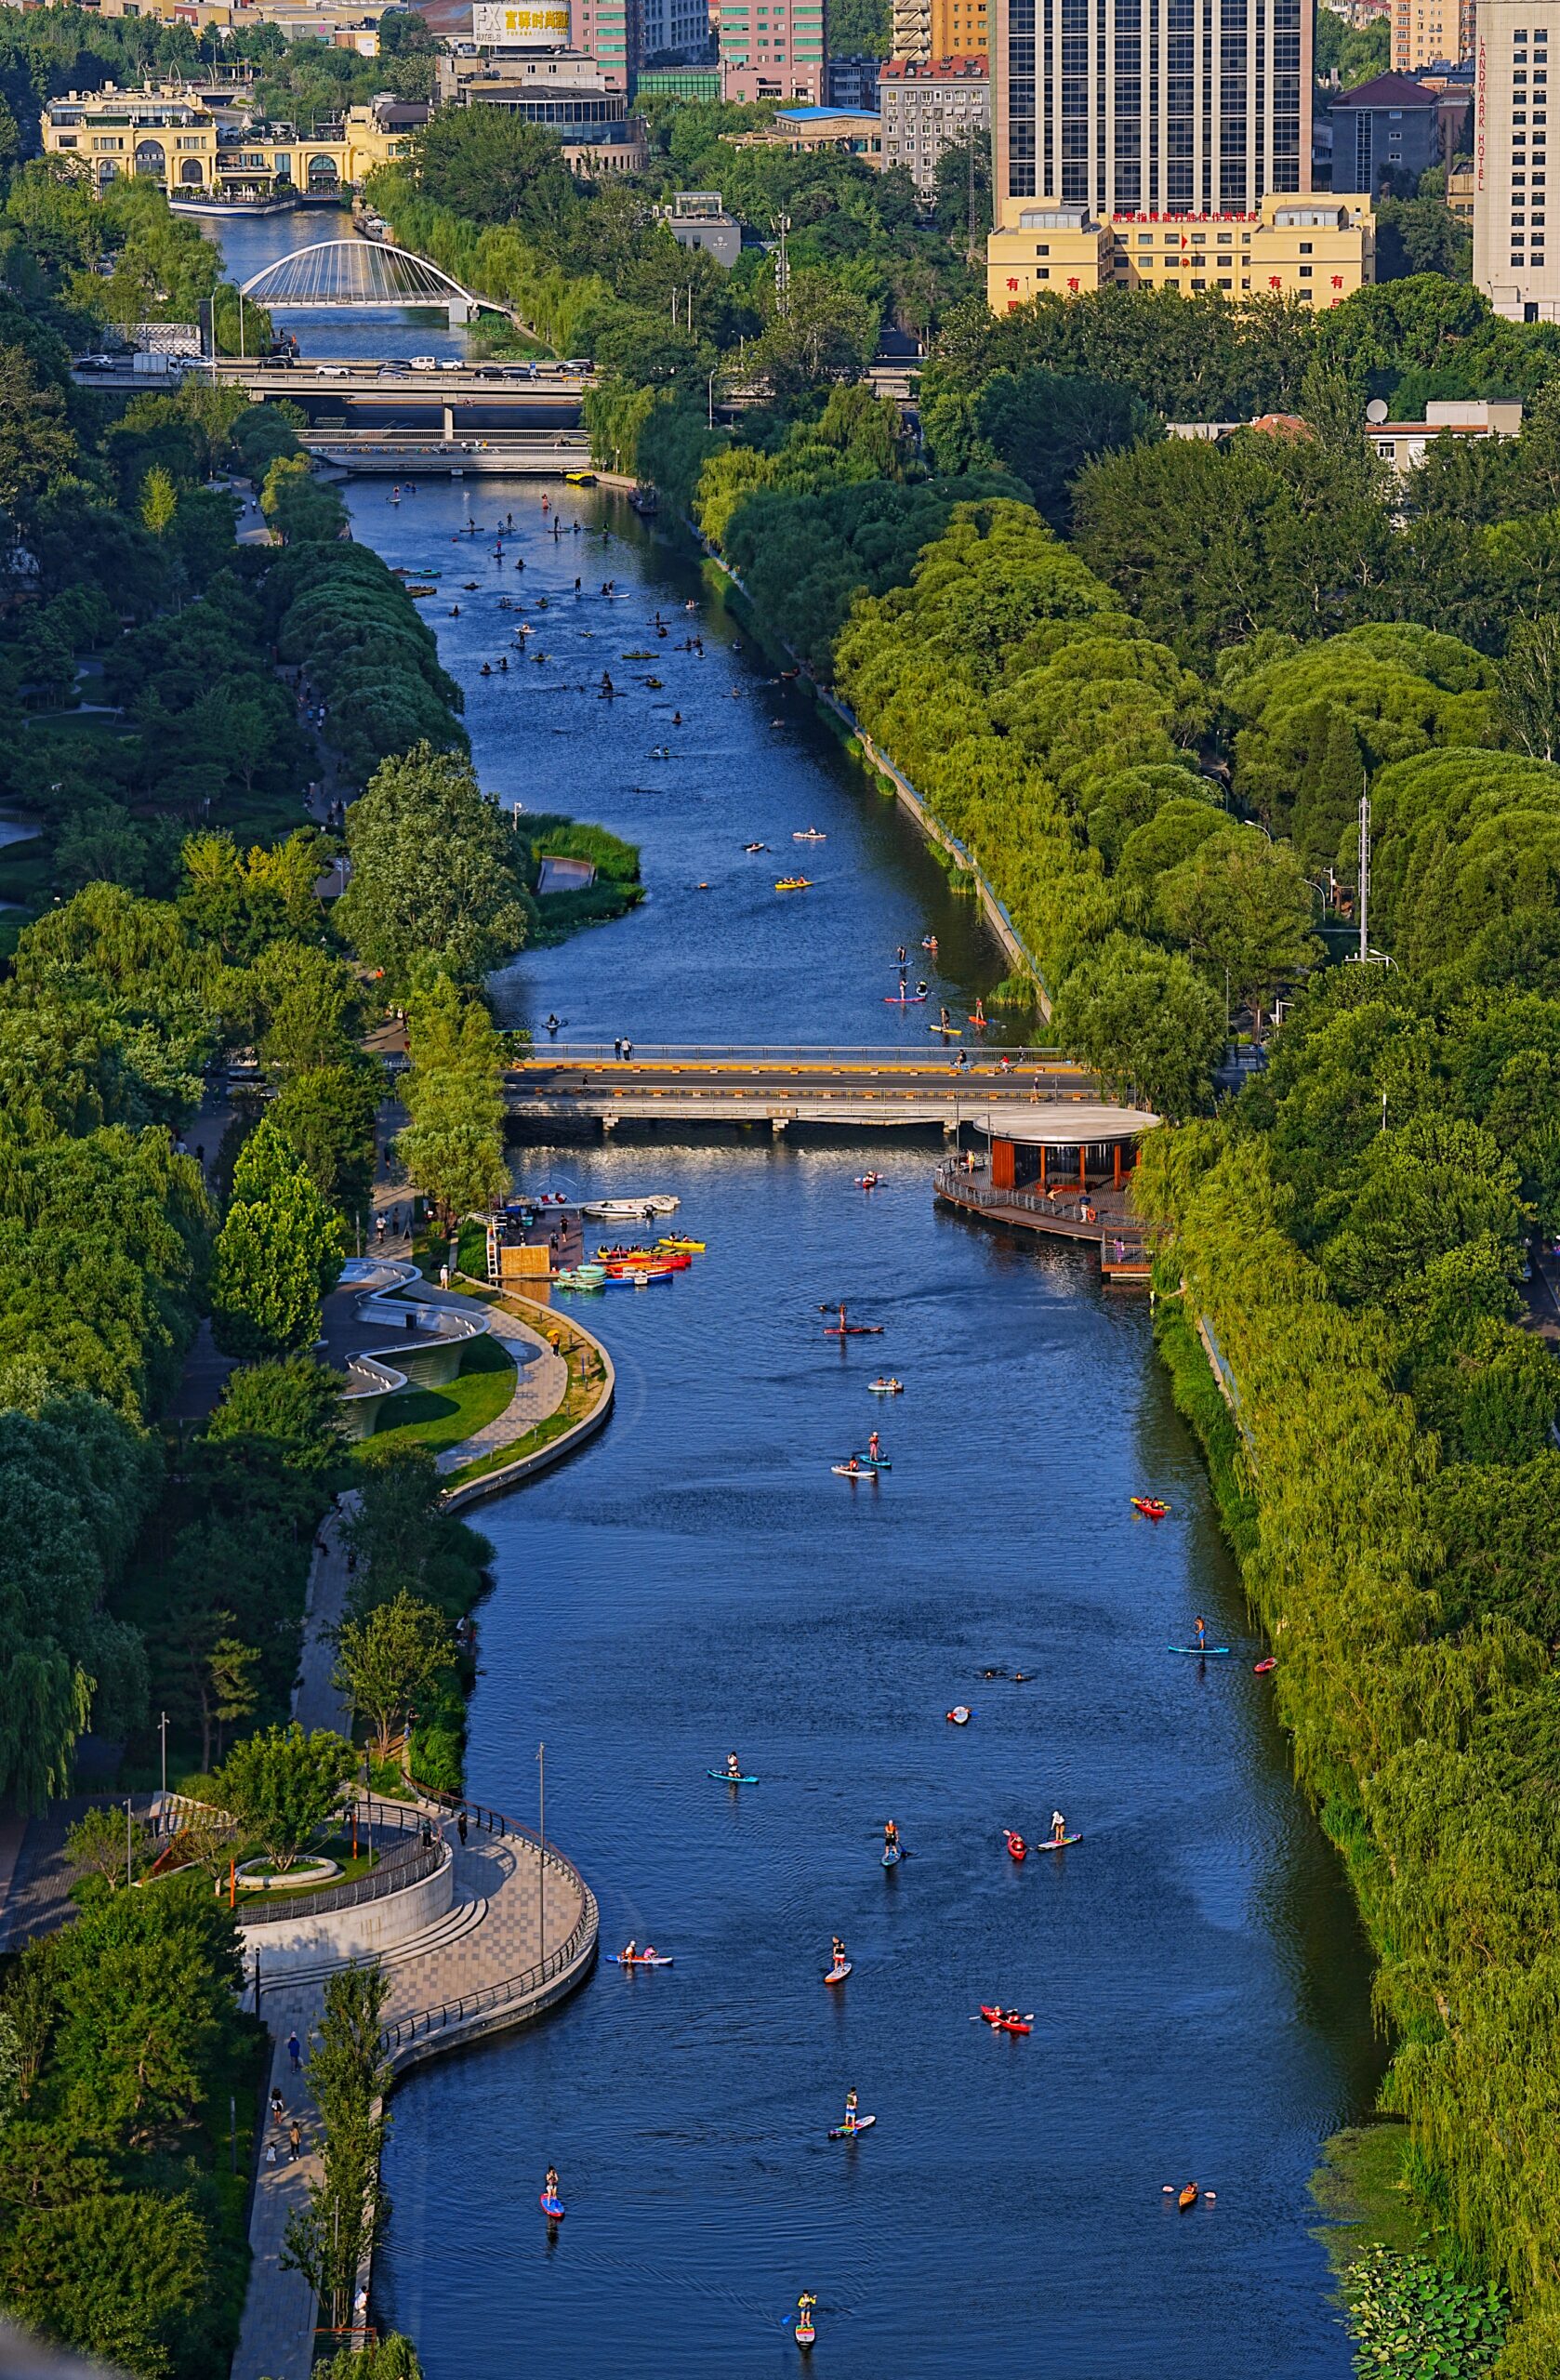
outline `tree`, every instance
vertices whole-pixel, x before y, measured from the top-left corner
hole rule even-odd
[[[1351,1301],[1369,1300],[1391,1304],[1443,1254],[1487,1233],[1514,1253],[1528,1216],[1518,1196],[1517,1170],[1484,1128],[1445,1113],[1429,1113],[1372,1138],[1350,1183],[1334,1202],[1335,1228],[1322,1253],[1324,1268],[1336,1294]]]
[[[179,504],[178,496],[171,474],[161,466],[155,466],[147,473],[142,483],[139,510],[141,522],[152,534],[160,537],[165,535],[173,526]]]
[[[1092,457],[1150,443],[1164,436],[1160,419],[1129,388],[1089,375],[1060,375],[1034,369],[1018,377],[999,372],[987,382],[975,405],[974,417],[981,436],[997,459],[1027,485],[1042,516],[1060,532],[1071,525],[1071,483]]]
[[[420,959],[466,983],[474,984],[521,948],[526,936],[527,910],[516,872],[515,839],[493,804],[484,800],[469,766],[425,743],[377,768],[364,794],[351,807],[348,823],[352,880],[337,906],[334,919],[369,966],[382,970],[393,990],[405,990]]]
[[[0,510],[16,522],[27,522],[48,488],[71,471],[77,457],[76,441],[67,423],[64,399],[59,388],[46,383],[24,347],[0,343]]]
[[[1211,1072],[1225,1040],[1222,1007],[1217,995],[1182,954],[1158,951],[1118,934],[1070,973],[1056,1002],[1051,1026],[1063,1045],[1098,1071],[1117,1095],[1140,1098],[1162,1117],[1176,1121],[1193,1113],[1207,1099]]]
[[[977,241],[990,231],[993,222],[991,145],[989,131],[979,129],[947,142],[937,155],[934,182],[934,213],[939,228],[952,237],[963,236],[968,241]]]
[[[217,2284],[217,2261],[207,2227],[192,2195],[159,2191],[117,2191],[106,2188],[29,2212],[27,2219],[0,2233],[0,2294],[9,2312],[102,2364],[138,2375],[138,2380],[165,2380],[187,2365],[195,2319]]]
[[[1321,948],[1312,930],[1313,894],[1292,850],[1251,832],[1218,835],[1158,880],[1156,898],[1160,919],[1202,961],[1215,982],[1223,975],[1233,1002],[1255,1004],[1258,1022],[1281,983],[1315,963]]]
[[[1345,833],[1355,817],[1366,777],[1366,763],[1357,730],[1345,711],[1328,707],[1326,731],[1311,738],[1311,757],[1293,805],[1292,830],[1295,846],[1306,866],[1335,867]]]
[[[340,1223],[310,1177],[303,1161],[276,1123],[268,1117],[245,1144],[235,1169],[233,1199],[216,1245],[211,1290],[214,1333],[224,1351],[251,1359],[302,1351],[317,1338],[322,1298],[337,1279],[347,1247]]]
[[[453,1230],[461,1214],[489,1210],[505,1197],[509,1178],[503,1143],[502,1057],[489,1014],[480,1000],[464,1000],[450,978],[440,975],[412,1005],[409,1021],[410,1071],[403,1089],[411,1121],[395,1138],[396,1156],[414,1184],[435,1204],[444,1228]]]
[[[317,1478],[329,1472],[343,1455],[340,1376],[304,1355],[278,1362],[258,1364],[231,1375],[203,1435],[205,1444],[230,1444],[250,1448],[265,1462]]]
[[[416,1600],[403,1589],[390,1601],[376,1606],[359,1619],[344,1621],[337,1633],[337,1660],[334,1682],[359,1716],[369,1721],[375,1729],[375,1748],[380,1760],[388,1759],[398,1728],[403,1728],[409,1712],[454,1657],[454,1636],[442,1613],[433,1606]]]
[[[573,194],[554,140],[543,128],[523,122],[507,108],[478,106],[438,111],[413,141],[413,166],[421,191],[440,205],[477,224],[523,223],[543,211],[549,200]]]
[[[370,1203],[376,1154],[375,1127],[384,1079],[381,1068],[372,1060],[361,1060],[298,1072],[287,1082],[271,1109],[273,1119],[303,1159],[318,1190],[345,1214],[363,1214]]]
[[[1553,763],[1560,755],[1560,621],[1552,615],[1538,619],[1514,621],[1501,668],[1495,718],[1503,742],[1532,758]]]
[[[355,2345],[314,2366],[314,2380],[423,2380],[422,2369],[412,2341],[402,2334],[392,2332],[361,2346]]]
[[[383,2233],[391,2211],[380,2175],[388,2122],[382,2111],[391,2075],[379,2043],[389,1982],[377,1964],[340,1970],[326,1978],[324,2015],[309,2056],[308,2073],[325,2130],[322,2179],[309,2187],[307,2210],[289,2215],[281,2263],[305,2275],[336,2329],[346,2327],[359,2268]],[[382,2380],[416,2380],[416,2357],[390,2359]]]
[[[90,1809],[66,1831],[65,1849],[67,1860],[99,1880],[112,1893],[131,1882],[146,1848],[145,1830],[116,1808]]]
[[[351,1744],[330,1729],[307,1732],[295,1721],[285,1728],[274,1726],[235,1744],[211,1782],[215,1803],[261,1842],[276,1871],[284,1873],[335,1807],[355,1765]]]

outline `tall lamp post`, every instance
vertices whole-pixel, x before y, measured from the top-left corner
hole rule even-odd
[[[546,1852],[545,1818],[545,1741],[538,1745],[536,1759],[538,1767],[539,1840],[540,1854],[538,1874],[539,1946],[541,1962],[545,1964],[545,1872]]]

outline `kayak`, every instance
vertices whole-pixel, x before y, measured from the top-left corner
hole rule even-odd
[[[544,2190],[539,2196],[539,2203],[542,2210],[550,2221],[558,2221],[563,2219],[566,2211],[562,2200]]]
[[[896,1844],[886,1845],[882,1855],[882,1865],[887,1869],[898,1863],[903,1855],[901,1848]]]
[[[1199,1658],[1229,1656],[1232,1648],[1224,1646],[1202,1646],[1171,1645],[1166,1648],[1170,1653]]]
[[[830,2140],[849,2139],[875,2125],[877,2120],[874,2114],[857,2117],[853,2124],[831,2128],[827,2135]]]
[[[1009,1854],[1015,1862],[1021,1862],[1026,1858],[1026,1844],[1022,1835],[1011,1830],[1005,1830],[1006,1843]]]
[[[945,1714],[947,1721],[957,1726],[967,1725],[972,1713],[971,1708],[967,1706],[955,1706]]]
[[[735,1785],[755,1783],[759,1781],[757,1776],[746,1774],[734,1776],[728,1771],[707,1770],[707,1775],[717,1780]]]
[[[1134,1496],[1130,1500],[1134,1509],[1154,1521],[1167,1516],[1170,1509],[1167,1502],[1157,1499]]]
[[[853,1970],[853,1963],[847,1960],[839,1964],[825,1975],[823,1978],[826,1985],[834,1985],[843,1981]]]
[[[1031,1846],[1037,1852],[1059,1851],[1074,1844],[1081,1840],[1081,1834],[1065,1834],[1060,1838],[1052,1837],[1036,1840]]]
[[[621,1954],[612,1954],[608,1962],[624,1966],[670,1967],[674,1963],[673,1957],[656,1953],[650,1955],[637,1954],[631,1957]]]
[[[1024,2018],[1009,2017],[999,2007],[982,2004],[979,2015],[994,2029],[1015,2034],[1030,2034],[1033,2025],[1033,2017]]]
[[[1276,1666],[1276,1657],[1269,1656],[1253,1665],[1254,1674],[1264,1674],[1273,1671]]]

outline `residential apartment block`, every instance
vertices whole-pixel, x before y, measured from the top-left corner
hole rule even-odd
[[[1008,222],[1011,202],[1045,201],[1082,207],[1096,220],[1140,213],[1254,216],[1267,195],[1302,192],[1311,187],[1313,0],[993,0],[991,60],[996,208],[999,224]]]
[[[1172,288],[1187,296],[1220,289],[1235,300],[1279,294],[1322,311],[1374,280],[1374,221],[1368,204],[1317,194],[1296,196],[1270,195],[1249,218],[1184,216],[1153,222],[1136,214],[1102,221],[1082,205],[1010,204],[1009,219],[990,236],[987,252],[987,302],[997,314],[1015,311],[1045,292],[1072,297],[1109,286]]]
[[[769,99],[822,104],[826,91],[825,0],[721,0],[719,40],[724,98],[731,101],[749,102]]]
[[[1474,39],[1474,0],[1393,0],[1391,61],[1393,69],[1401,73],[1467,59],[1473,53]]]
[[[892,60],[884,63],[879,76],[878,101],[882,131],[883,166],[904,165],[911,174],[919,198],[930,205],[935,192],[937,160],[947,146],[990,127],[990,83],[987,60],[983,56],[957,56],[922,62]]]
[[[1560,7],[1533,8],[1517,0],[1478,0],[1474,144],[1474,280],[1499,313],[1514,321],[1560,320],[1560,244],[1546,241],[1548,77],[1551,30],[1560,33]]]

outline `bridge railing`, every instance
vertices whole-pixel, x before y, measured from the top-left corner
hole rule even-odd
[[[509,1061],[509,1072],[522,1075],[527,1068],[603,1061],[626,1064],[728,1063],[739,1065],[792,1065],[808,1068],[829,1064],[891,1064],[921,1073],[936,1070],[939,1059],[952,1052],[934,1048],[913,1051],[904,1045],[682,1044],[633,1041],[629,1062],[611,1043],[548,1041],[535,1044],[528,1056]],[[972,1053],[972,1068],[984,1076],[998,1072],[1005,1058],[1010,1072],[1063,1067],[1070,1074],[1086,1074],[1061,1049],[999,1045]]]

